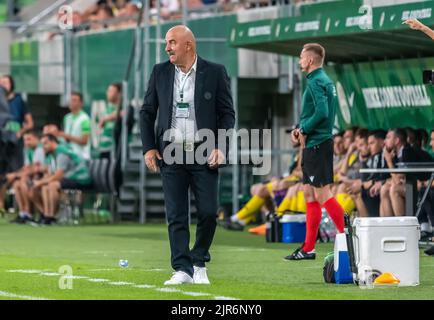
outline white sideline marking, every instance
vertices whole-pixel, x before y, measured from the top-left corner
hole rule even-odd
[[[44,272],[40,270],[7,270],[7,272],[14,273],[21,273],[34,274]]]
[[[192,296],[209,296],[212,294],[207,293],[197,292],[181,292],[182,294]]]
[[[238,298],[222,296],[215,296],[209,293],[199,292],[183,291],[179,289],[175,288],[159,288],[154,285],[142,284],[137,285],[137,284],[130,282],[116,281],[118,282],[108,282],[112,280],[95,278],[90,278],[86,276],[65,276],[65,278],[78,279],[85,279],[90,282],[106,282],[110,285],[114,285],[119,286],[126,285],[126,286],[130,285],[136,288],[145,289],[152,289],[160,292],[173,293],[179,293],[190,296],[214,296],[214,300],[239,300]],[[38,274],[42,276],[63,276],[63,274],[46,272],[39,270],[7,270],[6,272],[20,273],[29,274]],[[0,290],[0,296],[25,299],[30,300],[49,300],[49,299],[27,296],[21,296],[6,292]]]
[[[120,269],[111,268],[109,269],[94,269],[86,270],[91,272],[106,271],[115,271]]]
[[[154,288],[157,286],[153,285],[141,284],[143,285],[134,285],[133,287],[137,288],[141,288],[146,289]]]
[[[151,272],[162,272],[166,271],[165,269],[161,269],[155,268],[157,269],[152,269],[138,270],[136,271]]]
[[[124,285],[134,285],[134,283],[128,282],[124,282],[121,281],[117,282],[110,282],[107,284],[119,286]]]
[[[157,288],[154,290],[162,292],[181,292],[181,290],[180,289],[172,288]]]
[[[239,299],[231,297],[219,296],[215,296],[214,299],[217,300],[237,300]]]
[[[86,280],[89,280],[87,281],[94,282],[108,282],[111,280],[105,279],[91,278]]]
[[[23,295],[19,295],[3,291],[0,291],[0,296],[4,297],[13,298],[21,299],[26,300],[50,300],[50,299],[38,297],[29,296]]]
[[[63,277],[66,279],[87,279],[90,277],[84,276],[80,276],[68,275]]]
[[[45,272],[41,272],[40,275],[43,276],[61,276],[64,274],[55,273]]]

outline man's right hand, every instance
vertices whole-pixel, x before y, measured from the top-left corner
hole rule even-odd
[[[388,164],[392,162],[393,162],[393,158],[394,156],[393,151],[389,151],[385,146],[383,149],[383,154],[384,158]]]
[[[147,151],[144,156],[144,160],[147,167],[147,168],[153,172],[157,172],[158,168],[157,163],[157,159],[160,160],[162,160],[162,158],[157,149],[152,149],[148,151]]]
[[[404,21],[403,24],[407,24],[411,29],[423,31],[426,26],[422,23],[416,19],[408,19]]]
[[[299,130],[297,129],[295,129],[291,131],[291,139],[293,143],[298,143],[299,141]]]
[[[357,145],[354,141],[353,143],[351,143],[348,149],[347,154],[351,155],[353,153],[357,150]]]
[[[373,185],[369,191],[370,196],[372,197],[376,196],[380,194],[381,186],[382,188],[382,183],[379,181],[377,182]]]

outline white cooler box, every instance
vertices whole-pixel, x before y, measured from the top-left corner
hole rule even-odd
[[[363,277],[362,273],[364,269],[378,270],[382,273],[386,272],[390,272],[400,280],[399,286],[414,286],[419,284],[419,252],[418,243],[420,236],[420,227],[416,217],[385,217],[383,218],[356,218],[353,223],[354,233],[355,260],[359,271],[359,278]]]

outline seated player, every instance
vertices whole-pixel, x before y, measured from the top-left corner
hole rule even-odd
[[[36,177],[44,171],[44,167],[43,165],[45,156],[39,139],[38,133],[35,130],[31,129],[24,132],[23,136],[24,150],[24,167],[20,170],[7,175],[7,179],[12,185],[19,210],[18,217],[12,222],[21,224],[33,220],[33,216],[31,211],[29,195],[29,184],[34,177]]]
[[[401,216],[405,215],[405,174],[391,174],[391,178],[387,180],[381,188],[380,195],[380,216]],[[390,130],[387,134],[383,151],[384,157],[388,168],[395,168],[396,164],[400,162],[418,162],[420,159],[417,152],[407,143],[407,135],[405,130],[399,128]]]
[[[372,217],[379,217],[380,199],[379,192],[383,183],[391,176],[389,174],[379,173],[372,173],[370,174],[362,174],[362,183],[363,181],[361,196],[367,210],[367,216]],[[369,133],[368,142],[370,157],[363,167],[363,168],[378,169],[386,168],[386,163],[384,159],[382,151],[384,147],[384,142],[387,132],[383,130],[374,130]]]
[[[281,179],[277,178],[272,178],[271,181],[252,185],[251,190],[252,197],[246,204],[246,205],[235,214],[230,217],[230,221],[222,225],[225,227],[232,230],[242,230],[244,226],[253,220],[259,210],[264,206],[266,213],[274,211],[274,207],[278,207],[281,203],[289,187],[293,185],[300,180],[301,172],[300,162],[298,152],[296,157],[294,158],[289,170],[290,175]],[[294,143],[292,147],[299,148],[298,144]]]
[[[34,189],[41,189],[43,209],[43,223],[49,225],[56,222],[55,215],[57,211],[60,197],[60,193],[62,189],[85,189],[91,186],[89,171],[82,158],[65,144],[59,144],[57,138],[51,134],[47,134],[42,137],[42,142],[46,158],[55,163],[50,174],[34,182]]]
[[[350,213],[357,209],[358,214],[361,216],[367,216],[367,210],[363,202],[361,194],[362,188],[362,182],[361,175],[359,171],[365,164],[367,162],[370,155],[368,145],[368,131],[365,129],[359,129],[356,134],[355,142],[349,148],[344,162],[339,172],[339,185],[338,183],[336,198],[339,204],[344,208],[345,212]]]

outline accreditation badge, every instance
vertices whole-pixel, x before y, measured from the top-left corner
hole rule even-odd
[[[177,102],[176,107],[176,118],[188,118],[189,116],[189,103],[181,102]]]

